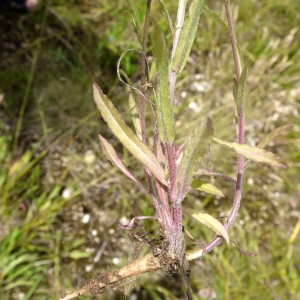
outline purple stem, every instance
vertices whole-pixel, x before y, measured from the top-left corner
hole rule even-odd
[[[142,52],[144,57],[142,58],[140,71],[141,75],[141,89],[140,106],[139,110],[141,123],[141,132],[142,140],[146,145],[147,139],[146,141],[145,118],[145,105],[146,83],[146,63],[145,61],[146,57],[148,33],[149,26],[150,14],[151,4],[152,0],[147,0],[146,17],[145,15],[144,29],[142,43]],[[151,195],[156,212],[159,219],[163,221],[163,216],[159,201],[158,200],[155,195],[155,188],[153,184],[152,175],[146,167],[146,172]]]
[[[237,81],[239,84],[241,73],[241,67],[239,59],[237,45],[236,40],[233,23],[230,6],[230,1],[228,0],[224,0],[225,4],[226,13],[228,22],[230,38],[231,40],[233,54],[235,65]]]
[[[237,159],[237,171],[236,188],[235,195],[232,208],[228,220],[224,226],[228,232],[232,225],[237,215],[240,206],[242,195],[242,189],[243,167],[243,156],[238,154]],[[236,77],[239,84],[241,73],[241,67],[240,62],[238,56],[238,52],[237,47],[233,25],[232,17],[230,7],[230,0],[224,0],[225,6],[230,32],[230,36],[235,65],[236,73]],[[243,145],[244,141],[244,116],[242,111],[238,116],[237,132],[238,138],[238,143]],[[214,239],[214,240],[204,247],[203,252],[204,253],[210,252],[213,248],[220,244],[223,238],[219,236]]]
[[[178,258],[180,258],[182,254],[182,243],[183,239],[182,228],[182,208],[181,203],[177,202],[178,203],[172,203],[172,210],[173,220],[175,228],[175,231],[171,232],[168,236],[170,245],[169,249],[170,253],[174,255]]]
[[[155,188],[153,184],[152,177],[152,176],[149,170],[146,167],[146,171],[149,185],[150,189],[150,192],[153,202],[158,218],[163,221],[163,216],[161,208],[159,202],[156,197],[155,194]]]
[[[236,185],[236,180],[233,178],[229,176],[216,172],[213,171],[209,169],[202,169],[199,173],[199,171],[195,173],[194,172],[194,176],[202,176],[200,175],[213,176],[220,177],[224,179],[232,182]]]

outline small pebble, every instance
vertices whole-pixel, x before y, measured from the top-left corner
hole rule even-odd
[[[114,263],[112,264],[118,264],[119,263],[119,259],[117,258],[113,258],[112,262]]]
[[[82,223],[86,224],[89,223],[90,219],[90,214],[85,214],[82,219]]]

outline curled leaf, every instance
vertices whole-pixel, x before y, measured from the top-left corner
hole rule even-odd
[[[288,168],[288,165],[278,156],[271,152],[264,149],[259,148],[250,146],[245,144],[232,143],[228,142],[215,138],[213,138],[213,142],[217,143],[218,144],[227,148],[235,150],[237,153],[243,155],[243,156],[256,162],[264,163],[272,166],[275,167],[284,168],[282,169]]]

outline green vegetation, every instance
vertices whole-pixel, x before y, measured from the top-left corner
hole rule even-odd
[[[117,81],[116,68],[118,59],[126,49],[138,47],[129,4],[124,1],[52,1],[43,2],[35,13],[20,16],[0,11],[0,20],[4,30],[0,44],[0,299],[54,299],[61,293],[71,290],[101,273],[124,265],[137,254],[127,232],[116,230],[119,223],[126,222],[136,215],[153,215],[150,197],[114,168],[103,158],[97,138],[98,133],[108,136],[136,177],[140,179],[145,176],[137,163],[107,131],[92,100],[92,83],[97,82],[121,112],[126,110],[127,98],[121,98],[124,87]],[[237,37],[246,62],[250,60],[246,114],[247,123],[245,137],[248,143],[256,145],[275,128],[288,123],[296,124],[282,133],[268,149],[282,157],[289,165],[289,170],[279,170],[252,164],[245,174],[243,205],[230,235],[242,250],[260,253],[255,257],[242,256],[232,242],[229,247],[224,243],[202,259],[192,264],[191,286],[195,299],[299,299],[300,273],[300,192],[298,180],[300,169],[300,124],[299,120],[300,98],[300,77],[299,72],[300,50],[300,4],[296,1],[240,1],[232,1]],[[177,108],[179,137],[184,139],[198,121],[210,111],[218,138],[229,140],[234,129],[232,85],[234,70],[229,36],[205,11],[201,17],[199,32],[183,75],[178,80]],[[138,282],[139,288],[129,291],[134,282],[124,285],[124,291],[137,299],[182,299],[184,291],[180,276],[167,276],[162,273],[142,275]],[[184,206],[225,218],[233,200],[233,190],[230,184],[216,178],[214,183],[227,195],[225,199],[192,191],[184,202]],[[220,148],[212,145],[204,167],[217,165],[223,173],[234,175],[235,155],[220,153]],[[200,245],[210,242],[213,232],[191,219],[186,218],[184,225]],[[139,54],[129,51],[122,61],[122,68],[134,83],[138,78]],[[221,2],[209,1],[208,5],[225,21],[225,12]],[[124,299],[120,291],[107,291],[96,299]],[[150,219],[142,223],[147,232],[154,233],[158,225]],[[152,9],[158,20],[164,20],[157,0]],[[141,21],[147,3],[138,4]],[[166,1],[173,20],[176,8]],[[187,241],[187,249],[195,246]]]

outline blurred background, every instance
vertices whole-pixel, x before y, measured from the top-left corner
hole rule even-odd
[[[116,148],[127,166],[141,181],[145,181],[143,170],[111,134],[95,107],[92,96],[92,83],[97,82],[130,124],[127,102],[129,90],[118,81],[116,70],[117,61],[124,51],[130,48],[140,49],[131,15],[132,9],[127,1],[105,0],[50,0],[40,2],[34,12],[23,14],[0,7],[0,287],[0,299],[53,299],[82,285],[100,274],[123,266],[136,257],[149,251],[144,246],[138,254],[137,244],[127,231],[117,231],[118,223],[126,224],[135,215],[154,215],[150,197],[114,168],[102,155],[98,142],[98,133],[104,135]],[[267,148],[287,162],[290,168],[286,170],[274,169],[266,165],[250,164],[245,174],[243,200],[239,215],[229,235],[243,250],[259,253],[256,257],[242,256],[232,242],[228,247],[223,243],[211,253],[192,263],[191,285],[195,299],[300,299],[300,175],[300,129],[299,125],[300,93],[300,1],[237,0],[231,2],[237,37],[246,61],[250,61],[245,141],[249,144],[255,146],[276,127],[290,123],[295,125],[282,133]],[[234,109],[232,90],[232,80],[235,75],[229,36],[207,13],[203,12],[196,40],[186,68],[178,80],[176,118],[178,145],[182,142],[204,116],[210,116],[214,123],[216,137],[231,141],[235,140]],[[123,299],[125,294],[130,299],[184,299],[184,286],[180,275],[167,275],[161,270],[124,283],[116,289],[108,288],[103,295],[86,296],[79,299]],[[219,187],[227,197],[221,198],[192,191],[184,202],[184,206],[208,213],[222,220],[228,216],[234,193],[232,185],[219,178],[204,178]],[[235,174],[236,157],[213,144],[201,165],[231,176]],[[187,249],[199,249],[214,237],[213,232],[184,215],[184,225],[194,237],[197,245],[187,242]],[[127,52],[120,66],[138,87],[140,57],[134,52]],[[151,219],[135,226],[137,231],[158,235],[159,225]],[[151,14],[167,31],[167,24],[158,2],[154,1]],[[225,21],[225,14],[222,1],[207,1],[208,5]],[[165,1],[175,23],[176,1]],[[141,22],[145,11],[146,1],[137,1]],[[147,113],[149,134],[153,133],[150,107]]]

